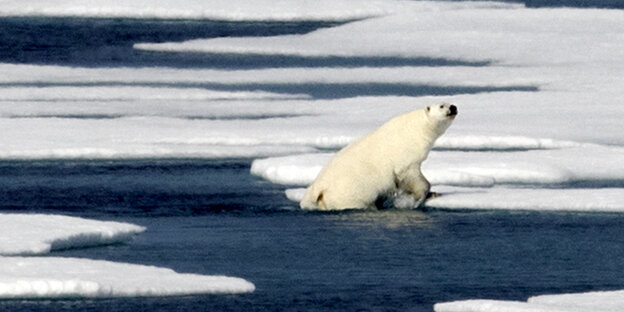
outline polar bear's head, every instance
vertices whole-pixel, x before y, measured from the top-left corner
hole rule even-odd
[[[438,121],[448,120],[452,120],[458,115],[457,107],[454,105],[446,103],[443,103],[435,105],[427,106],[425,110],[428,117],[431,119]]]
[[[425,114],[430,122],[432,123],[433,133],[435,137],[442,135],[450,125],[457,115],[458,113],[457,107],[454,105],[446,103],[442,103],[435,105],[427,106],[425,109]]]

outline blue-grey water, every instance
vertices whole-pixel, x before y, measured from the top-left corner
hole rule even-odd
[[[52,256],[79,257],[162,266],[181,272],[238,276],[253,282],[258,290],[251,294],[223,296],[208,295],[154,298],[27,300],[2,300],[1,310],[38,311],[83,310],[88,311],[150,311],[193,310],[216,311],[431,311],[435,302],[473,298],[489,298],[523,300],[532,295],[622,288],[624,284],[624,217],[620,214],[392,210],[334,213],[302,212],[284,198],[283,188],[249,175],[250,160],[230,160],[4,161],[0,163],[0,212],[53,213],[107,220],[131,222],[145,226],[147,230],[128,243],[110,246],[52,252]]]
[[[329,213],[302,212],[283,195],[284,188],[249,175],[250,159],[146,159],[142,160],[68,160],[0,161],[0,212],[49,213],[136,223],[148,228],[127,244],[52,252],[52,256],[89,258],[163,266],[182,272],[232,275],[254,282],[257,291],[244,295],[214,296],[208,295],[154,298],[26,300],[0,300],[0,310],[29,311],[431,311],[435,302],[474,298],[525,300],[530,295],[616,289],[624,286],[624,214],[555,213],[479,211],[412,211],[394,210]],[[308,32],[321,27],[333,27],[336,22],[261,22],[175,21],[71,18],[14,18],[0,18],[0,62],[9,63],[96,67],[153,66],[235,69],[279,67],[352,67],[365,66],[448,65],[489,66],[485,63],[431,58],[321,58],[219,54],[203,55],[134,51],[132,43],[173,41],[224,36],[260,36]],[[188,85],[192,87],[235,90],[258,89],[286,93],[307,93],[317,98],[337,98],[364,95],[421,95],[495,91],[485,85],[468,90],[458,87],[382,85],[304,85],[300,86],[266,85]],[[623,8],[621,1],[565,1],[572,6]],[[562,5],[560,0],[526,0],[528,6]],[[518,85],[505,90],[530,90],[531,86]]]

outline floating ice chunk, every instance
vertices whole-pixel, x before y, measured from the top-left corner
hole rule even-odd
[[[253,284],[241,278],[177,273],[169,269],[132,264],[116,263],[107,261],[69,258],[39,257],[28,258],[18,257],[0,257],[0,298],[42,298],[85,297],[92,298],[150,296],[167,296],[197,294],[234,294],[252,292],[255,288]]]
[[[543,162],[543,159],[527,157],[527,160],[513,159],[500,159],[506,155],[491,155],[489,161],[485,158],[489,155],[477,155],[484,158],[471,162],[475,157],[467,154],[463,162],[455,162],[454,155],[435,154],[436,158],[423,166],[423,174],[429,178],[430,182],[437,184],[472,186],[490,186],[496,184],[557,184],[570,183],[576,180],[574,172],[563,166],[559,166]]]
[[[296,188],[292,189],[286,189],[285,192],[286,197],[290,200],[294,202],[300,202],[303,198],[305,194],[306,188]]]
[[[433,191],[442,192],[444,196],[427,201],[426,206],[449,209],[500,209],[580,211],[624,211],[624,167],[621,161],[624,157],[624,149],[620,147],[550,141],[547,146],[555,149],[542,149],[500,152],[488,151],[432,151],[429,158],[423,165],[423,173],[433,185]],[[296,186],[304,186],[312,183],[322,168],[334,154],[324,153],[269,158],[256,160],[252,163],[251,173],[262,177],[274,183]],[[293,201],[300,201],[304,190],[300,189],[286,190],[286,196]]]
[[[588,311],[609,311],[620,311],[624,310],[624,290],[618,290],[616,291],[600,291],[581,293],[577,293],[553,295],[543,295],[531,297],[528,299],[528,303],[555,306],[566,308],[582,308]]]
[[[50,16],[138,18],[191,19],[246,20],[347,20],[387,14],[401,7],[401,1],[358,0],[322,0],[310,1],[306,0],[284,1],[258,0],[251,2],[243,0],[213,0],[205,1],[183,0],[179,1],[163,0],[138,0],[130,2],[121,0],[93,0],[83,1],[39,0],[29,0],[26,4],[21,1],[3,1],[0,11],[0,16]]]
[[[573,146],[566,148],[509,152],[482,152],[432,151],[428,159],[423,165],[423,173],[432,184],[481,187],[503,184],[520,185],[549,185],[553,186],[570,185],[577,183],[599,185],[607,183],[621,183],[624,179],[624,165],[621,161],[624,157],[624,148],[588,144],[582,145],[566,142],[550,141],[549,147]],[[306,185],[311,184],[324,165],[330,160],[333,154],[306,154],[302,155],[262,159],[253,161],[251,172],[272,182],[287,185]],[[455,148],[466,147],[458,140],[454,144]],[[517,146],[527,146],[521,143]],[[514,146],[508,143],[508,147]]]
[[[624,212],[624,188],[575,188],[553,189],[511,188],[502,187],[484,188],[472,188],[438,187],[434,186],[433,190],[442,194],[442,196],[431,199],[426,202],[427,207],[450,209],[476,209],[499,210],[524,210],[547,211],[590,211],[613,212]]]
[[[624,307],[624,290],[616,291],[602,291],[582,293],[575,293],[556,295],[545,295],[530,297],[527,302],[477,299],[440,303],[434,305],[434,311],[439,312],[496,312],[500,311],[511,312],[609,312],[623,311]]]
[[[288,185],[308,185],[314,180],[323,167],[331,158],[335,154],[327,153],[321,153],[317,154],[308,154],[292,156],[277,157],[262,159],[257,159],[252,162],[251,173],[274,183]]]
[[[430,155],[428,161],[424,163],[423,172],[433,182],[438,184],[461,185],[470,186],[470,177],[480,177],[492,179],[497,184],[561,185],[578,183],[591,184],[602,184],[606,181],[624,181],[624,163],[620,160],[624,158],[624,148],[613,146],[604,146],[591,144],[577,145],[569,144],[574,147],[556,149],[498,153],[490,152],[441,152],[433,151]],[[454,182],[452,178],[458,179],[464,173],[464,181]],[[454,172],[458,174],[454,177],[449,175]],[[553,147],[560,144],[553,142]],[[445,174],[438,175],[438,171]],[[561,146],[569,143],[565,142]]]
[[[477,300],[470,300],[440,303],[434,305],[434,311],[439,312],[595,312],[605,312],[610,310],[600,309],[600,304],[596,305],[593,309],[586,309],[575,307],[563,307],[514,301],[488,300],[479,299]]]
[[[144,227],[126,223],[98,221],[66,216],[34,214],[0,214],[0,255],[35,255],[48,253],[52,250],[86,247],[124,242],[130,239],[136,234],[145,231]]]

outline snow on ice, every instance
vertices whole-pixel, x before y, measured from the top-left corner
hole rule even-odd
[[[46,254],[53,250],[87,247],[119,243],[128,241],[135,235],[144,231],[144,227],[126,223],[98,221],[66,216],[41,214],[0,214],[0,256],[15,255],[37,255]]]
[[[28,2],[12,0],[2,0],[0,8],[0,16],[43,16],[66,17],[133,18],[177,19],[209,19],[243,21],[252,20],[351,20],[387,14],[395,11],[399,1],[359,0],[352,1],[346,0],[316,0],[276,1],[264,0],[251,2],[242,0],[211,0],[207,1],[185,0],[180,1],[162,0],[142,0],[129,2],[121,0],[75,0],[71,1],[55,0],[28,0]]]
[[[528,298],[527,302],[478,299],[439,303],[434,306],[434,311],[439,312],[493,312],[497,311],[516,312],[610,312],[621,311],[624,304],[624,291],[601,291],[581,293],[576,293],[552,295],[542,295]]]
[[[92,298],[148,296],[165,296],[199,294],[230,294],[245,293],[254,291],[254,285],[244,279],[222,276],[209,276],[193,274],[181,274],[165,268],[87,259],[47,257],[0,257],[0,298],[36,298],[81,297]]]
[[[529,65],[561,65],[568,66],[572,63],[604,62],[621,58],[624,52],[610,50],[622,44],[616,42],[624,36],[621,32],[624,13],[619,10],[535,9],[523,9],[516,6],[490,6],[418,1],[398,12],[374,19],[367,19],[338,27],[318,30],[306,35],[301,35],[249,38],[220,38],[204,40],[200,39],[179,43],[139,44],[136,48],[163,51],[274,54],[312,56],[357,56],[438,57],[486,61],[494,61],[500,64]]]

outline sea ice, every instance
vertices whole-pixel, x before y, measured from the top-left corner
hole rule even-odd
[[[136,234],[145,231],[144,227],[126,223],[103,221],[98,221],[68,216],[41,214],[7,214],[1,213],[0,218],[0,256],[15,255],[37,255],[46,254],[53,250],[88,247],[92,246],[112,244],[128,241]]]
[[[586,309],[577,307],[564,307],[549,305],[537,304],[515,301],[490,300],[476,299],[477,300],[454,301],[456,302],[439,303],[434,305],[434,311],[439,312],[600,312],[615,311],[601,309],[599,304],[590,309]]]
[[[621,42],[622,12],[617,10],[553,9],[528,9],[516,4],[461,2],[381,1],[332,2],[331,10],[315,2],[311,11],[300,1],[273,3],[277,11],[256,9],[267,5],[261,2],[240,6],[254,19],[285,18],[276,11],[316,12],[330,10],[346,16],[373,8],[383,15],[301,35],[260,38],[221,38],[198,43],[213,52],[236,53],[292,54],[325,57],[340,55],[349,58],[445,58],[493,62],[482,66],[425,66],[277,68],[238,70],[150,68],[75,68],[56,66],[0,64],[0,94],[8,95],[0,103],[1,129],[5,135],[0,140],[0,158],[122,157],[257,157],[308,152],[326,148],[337,148],[375,128],[391,116],[438,101],[452,101],[460,107],[460,116],[440,143],[441,148],[452,147],[454,138],[471,136],[498,138],[485,144],[472,140],[474,150],[486,146],[502,149],[517,137],[528,138],[523,148],[548,147],[548,140],[585,142],[622,145],[624,141],[621,119],[624,107],[612,103],[621,96],[623,62]],[[159,11],[162,17],[173,17],[181,6],[179,2],[161,1],[149,6],[92,0],[86,9],[84,2],[10,1],[2,2],[6,15],[52,16],[57,15],[96,16],[151,16],[146,11]],[[199,7],[225,12],[238,2],[188,2],[189,11],[200,12]],[[317,99],[305,92],[311,88],[334,90],[338,99]],[[364,97],[340,91],[351,88],[377,91]],[[418,89],[443,88],[439,96],[421,96]],[[164,46],[147,44],[136,47],[159,49]],[[183,50],[189,43],[173,43]]]
[[[429,207],[449,209],[477,209],[500,210],[523,210],[546,211],[581,211],[604,212],[624,212],[624,188],[564,188],[560,189],[538,188],[515,188],[509,187],[475,188],[435,187],[434,185],[433,190],[442,194],[442,196],[428,200],[425,206]]]
[[[42,0],[30,0],[26,1],[4,0],[0,6],[0,16],[33,16],[133,18],[190,19],[243,20],[346,20],[357,19],[391,13],[396,9],[398,1],[360,0],[347,1],[343,0],[314,0],[276,1],[264,0],[251,2],[242,0],[212,0],[206,1],[184,0],[179,1],[163,0],[140,0],[131,2],[119,0],[76,0],[72,1]]]
[[[528,299],[528,303],[575,308],[583,308],[587,310],[599,309],[609,311],[620,311],[624,310],[624,290],[618,290],[616,291],[598,291],[582,293],[559,294],[553,295],[543,295],[531,297]]]
[[[460,115],[433,151],[423,170],[443,196],[428,202],[435,207],[489,209],[547,209],[624,211],[622,158],[624,106],[618,103],[624,92],[624,10],[567,9],[528,9],[519,5],[488,2],[373,1],[196,1],[192,0],[122,1],[4,0],[0,6],[0,16],[43,16],[157,18],[240,20],[360,20],[302,35],[248,38],[223,38],[175,43],[136,43],[135,49],[235,54],[288,55],[320,60],[332,58],[388,61],[386,66],[351,68],[347,66],[238,70],[173,69],[169,68],[80,68],[53,66],[0,64],[0,158],[251,157],[288,156],[254,161],[251,172],[277,183],[301,186],[308,184],[332,154],[309,154],[342,146],[372,130],[392,116],[442,100],[458,104]],[[253,285],[240,279],[178,275],[169,270],[80,259],[0,257],[0,293],[7,297],[168,295],[201,292],[235,293],[253,291]],[[29,215],[34,222],[10,220],[0,214],[1,238],[17,235],[21,239],[0,243],[2,254],[36,254],[55,249],[113,242],[143,230],[136,226],[109,237],[101,231],[65,229],[50,241],[41,237],[45,222]],[[594,301],[622,302],[620,292],[536,297],[526,302],[482,300],[437,304],[436,311],[620,311],[620,306],[589,306]],[[480,66],[397,66],[391,62],[418,60],[424,58],[476,61]],[[334,99],[315,98],[310,87],[333,90]],[[302,195],[302,188],[285,192],[293,200]],[[348,88],[375,91],[371,94],[345,93]],[[45,217],[66,224],[77,224],[66,217]]]
[[[527,147],[525,140],[518,140],[519,146],[512,145],[513,138],[505,146],[511,150],[490,150],[486,144],[478,144],[486,150],[471,150],[476,139],[472,136],[464,146],[459,138],[449,139],[453,144],[441,144],[452,150],[434,150],[423,164],[423,173],[432,184],[432,189],[444,195],[427,201],[426,206],[447,209],[500,209],[580,211],[624,211],[624,166],[620,165],[624,155],[624,149],[617,147],[565,142],[547,141],[551,149],[539,144],[533,149],[524,150],[519,147]],[[312,183],[322,168],[332,157],[332,152],[255,159],[251,167],[251,173],[275,183],[291,186],[306,186]],[[303,195],[303,189],[288,189],[285,196],[294,201],[300,201]],[[493,142],[498,146],[496,141],[483,138],[478,142]]]
[[[46,257],[19,257],[15,255],[42,255],[54,250],[87,247],[124,242],[146,229],[140,226],[124,223],[99,221],[56,215],[26,214],[0,214],[0,298],[22,298],[99,297],[150,296],[164,296],[198,294],[231,294],[251,292],[255,289],[253,284],[240,278],[177,273],[169,269],[138,265],[85,259]]]
[[[437,186],[433,186],[432,190],[443,195],[429,200],[425,203],[425,207],[441,209],[508,210],[545,211],[624,212],[624,202],[623,198],[624,188],[581,188],[547,189],[502,187],[484,188],[468,188]],[[292,188],[285,190],[286,197],[295,202],[302,201],[306,188]]]
[[[450,151],[432,151],[427,161],[423,163],[423,173],[434,184],[476,187],[499,185],[542,186],[556,186],[580,184],[598,185],[611,182],[624,181],[624,168],[619,160],[624,158],[624,149],[590,144],[579,145],[570,142],[560,143],[549,141],[552,146],[570,146],[567,148],[541,148],[542,145],[535,145],[537,149],[523,150],[526,146],[524,140],[519,140],[520,145],[514,145],[511,137],[504,146],[512,151],[498,152],[489,151],[488,138],[480,139],[478,146],[487,151],[470,151],[474,146],[474,138],[470,137],[465,145],[460,138],[451,138],[441,146],[454,149]],[[312,183],[318,173],[334,154],[328,153],[318,153],[260,159],[256,159],[252,164],[251,173],[262,177],[272,182],[287,185],[307,185]],[[492,150],[499,146],[496,140],[491,140],[495,143]],[[514,151],[516,147],[520,151]]]
[[[622,311],[624,308],[624,291],[621,290],[617,291],[602,291],[582,293],[574,293],[554,295],[545,295],[530,297],[527,302],[477,299],[440,303],[434,305],[434,311],[439,312],[495,312],[499,311],[512,312],[611,312]]]
[[[333,157],[334,153],[316,153],[314,154],[309,154],[290,156],[277,157],[261,159],[255,159],[252,163],[250,172],[267,180],[274,183],[286,185],[298,185],[302,186],[311,184],[326,163]]]
[[[83,297],[92,298],[148,296],[166,296],[200,294],[234,294],[252,292],[255,288],[253,284],[243,279],[224,276],[211,276],[177,273],[169,269],[156,267],[96,260],[69,258],[45,257],[0,257],[0,298],[48,298]]]
[[[194,40],[178,43],[137,44],[135,48],[148,50],[222,53],[271,54],[309,56],[380,56],[403,57],[440,57],[454,59],[493,61],[506,64],[526,65],[535,64],[569,65],[573,63],[580,63],[614,61],[623,57],[622,50],[622,23],[624,14],[621,10],[525,9],[514,6],[502,7],[467,6],[459,7],[439,2],[435,3],[418,1],[396,13],[374,19],[368,19],[328,29],[321,29],[305,35],[296,35],[255,38],[223,38]]]

